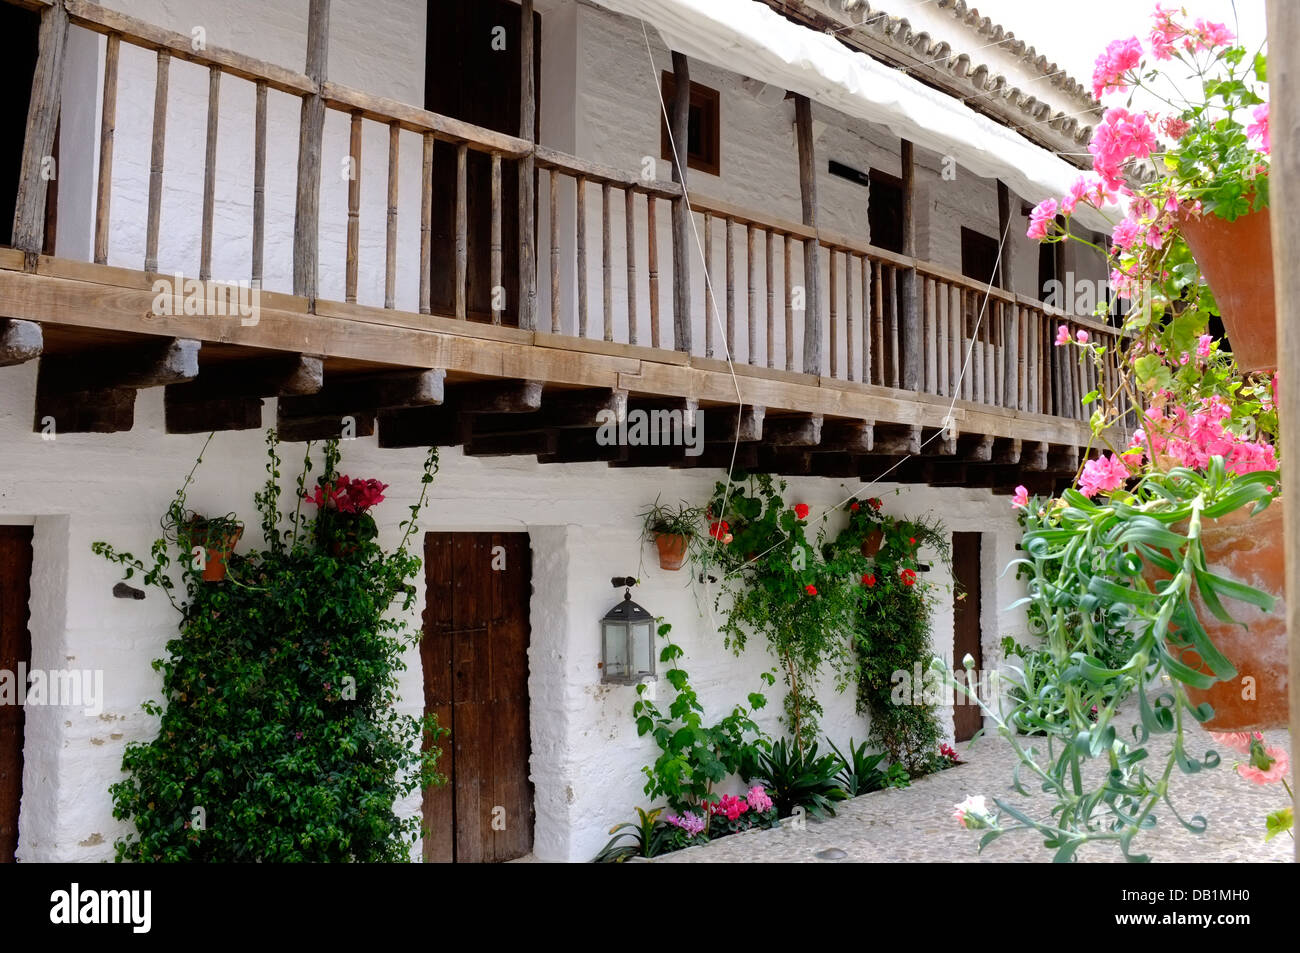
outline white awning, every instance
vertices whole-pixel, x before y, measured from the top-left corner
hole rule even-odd
[[[898,136],[939,154],[952,156],[961,166],[982,177],[1001,180],[1022,197],[1033,202],[1065,194],[1081,170],[956,99],[862,53],[851,50],[831,36],[795,24],[756,0],[593,0],[598,6],[643,20],[658,31],[669,48],[742,75],[788,89],[841,112],[885,127]],[[1109,232],[1111,227],[1097,211],[1080,204],[1075,216],[1088,227]]]

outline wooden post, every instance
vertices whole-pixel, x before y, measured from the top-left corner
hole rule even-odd
[[[98,264],[107,264],[107,258],[110,218],[113,154],[120,46],[121,36],[112,33],[107,39],[104,71],[95,224],[94,249],[94,261]]]
[[[494,151],[491,156],[490,213],[490,249],[489,258],[491,294],[490,308],[492,325],[500,325],[503,311],[498,295],[503,291],[503,273],[504,251],[503,247],[502,178],[502,156]]]
[[[650,346],[660,348],[659,315],[660,304],[659,297],[658,236],[656,207],[658,198],[652,193],[647,193],[648,272],[649,278],[650,342]]]
[[[348,184],[345,278],[345,301],[354,304],[357,299],[359,263],[359,225],[360,191],[362,168],[362,116],[358,111],[351,115],[350,134],[350,164]]]
[[[457,154],[455,232],[455,317],[460,320],[467,320],[468,310],[467,291],[468,269],[468,215],[467,211],[468,177],[468,145],[463,142],[458,145]]]
[[[219,99],[221,71],[217,65],[209,67],[209,90],[205,158],[199,277],[201,281],[212,280],[212,271],[216,163],[219,115]]]
[[[1296,146],[1300,117],[1300,7],[1285,0],[1267,0],[1267,34],[1269,38],[1270,123],[1278,127],[1279,135],[1272,139],[1271,220],[1277,331],[1277,364],[1287,376],[1279,385],[1278,404],[1281,447],[1293,449],[1300,446],[1300,383],[1293,372],[1300,364],[1300,276],[1293,264],[1293,256],[1300,247],[1300,151]],[[1281,470],[1282,495],[1288,502],[1284,514],[1284,538],[1286,542],[1286,608],[1289,638],[1289,678],[1291,738],[1300,737],[1300,622],[1300,504],[1300,468],[1292,461]],[[1296,789],[1300,771],[1292,761],[1292,790]],[[1300,842],[1295,857],[1300,861]]]
[[[156,273],[158,269],[158,249],[164,164],[166,115],[168,97],[170,52],[159,49],[156,59],[156,76],[151,153],[144,270],[149,273]],[[264,107],[264,84],[259,84],[259,106]],[[260,277],[260,271],[253,278]],[[264,119],[264,111],[259,115]]]
[[[59,115],[63,70],[62,66],[68,26],[68,13],[63,3],[55,3],[42,9],[38,40],[38,55],[34,72],[24,137],[24,146],[13,221],[13,246],[31,256],[39,255],[44,243],[44,224],[48,184],[47,159],[53,160],[53,147]]]
[[[385,308],[392,310],[395,306],[395,297],[399,187],[399,161],[400,125],[396,120],[390,124],[386,234],[385,284]]]
[[[822,325],[820,305],[820,246],[818,239],[804,239],[804,284],[805,295],[803,372],[820,376],[822,364]],[[815,155],[812,128],[811,104],[807,96],[795,95],[796,126],[803,225],[817,228],[817,192]]]
[[[432,186],[435,139],[431,133],[426,132],[423,137],[422,150],[420,262],[419,307],[421,314],[431,314],[432,244],[432,220],[433,190]]]
[[[536,254],[536,188],[535,157],[530,153],[518,160],[518,174],[519,284],[518,327],[531,330],[536,328],[537,269]],[[520,44],[521,53],[520,138],[535,142],[536,122],[536,102],[534,48],[534,0],[521,0],[521,21]]]
[[[633,189],[625,188],[625,260],[627,275],[627,304],[628,344],[638,344],[638,335],[635,223],[635,193]]]
[[[260,288],[263,279],[264,263],[265,203],[266,151],[267,139],[267,83],[259,80],[255,89],[255,131],[254,154],[253,217],[251,277],[254,286]]]
[[[1019,309],[1013,304],[1004,308],[1003,338],[1004,346],[1003,406],[1013,409],[1021,409],[1019,399],[1019,367],[1021,359],[1019,350],[1020,324]],[[997,182],[997,198],[999,221],[999,240],[1001,244],[999,273],[1002,289],[1014,295],[1014,264],[1012,235],[1010,230],[1011,214],[1011,195],[1006,185],[1000,178]]]
[[[902,386],[906,390],[921,390],[923,382],[923,340],[917,290],[917,274],[913,267],[902,273],[899,292],[901,319],[900,337],[903,351]],[[903,255],[915,258],[914,169],[913,144],[908,140],[900,140],[902,191],[903,239]]]
[[[684,54],[674,51],[672,57],[674,72],[675,92],[670,125],[675,152],[673,167],[673,180],[683,186],[683,196],[673,200],[674,327],[674,348],[689,354],[692,348],[691,293],[690,258],[689,254],[691,222],[686,196],[689,131],[690,76],[688,59]]]
[[[309,0],[307,40],[306,73],[316,86],[316,91],[304,97],[301,112],[296,195],[293,270],[293,294],[315,299],[317,292],[318,247],[319,243],[319,192],[321,180],[321,155],[325,110],[324,100],[319,89],[325,78],[328,52],[329,0]]]

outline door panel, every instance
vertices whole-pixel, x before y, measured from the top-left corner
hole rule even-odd
[[[33,529],[28,526],[0,526],[0,671],[10,672],[16,680],[21,665],[24,671],[30,663],[31,646],[28,626]],[[0,704],[0,863],[14,862],[17,845],[19,812],[21,796],[25,710],[21,704]],[[25,693],[27,685],[14,683],[15,692]]]
[[[529,738],[527,676],[531,566],[527,533],[431,533],[426,536],[427,605],[421,653],[425,685],[425,705],[452,734],[442,740],[443,756],[438,768],[450,781],[445,787],[426,791],[424,799],[425,860],[444,862],[502,861],[526,855],[532,848],[532,787],[529,778]]]
[[[974,658],[974,672],[983,671],[980,594],[980,549],[981,533],[953,533],[952,555],[954,579],[957,584],[954,607],[954,633],[953,666],[960,673],[962,669],[962,660],[968,654]],[[955,699],[954,716],[955,740],[962,741],[969,740],[983,726],[979,706],[959,694]]]

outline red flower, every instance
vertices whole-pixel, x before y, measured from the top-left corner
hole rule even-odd
[[[905,586],[911,586],[915,584],[916,580],[916,574],[914,570],[910,569],[903,569],[900,574],[901,580]]]
[[[915,545],[916,541],[914,537],[909,537],[909,544],[914,545]]]
[[[869,506],[873,509],[879,511],[882,506],[882,501],[878,498],[870,498],[867,502]]]
[[[852,512],[856,512],[860,510],[860,506],[857,502],[851,503],[850,509]]]
[[[793,507],[794,512],[798,519],[802,520],[806,519],[810,512],[810,508],[807,504],[799,503]]]
[[[815,596],[819,593],[815,585],[809,584],[805,586],[805,591],[808,595]]]
[[[384,500],[383,492],[389,486],[376,480],[351,480],[346,474],[338,478],[335,484],[323,486],[318,485],[310,495],[304,495],[304,499],[323,509],[332,509],[349,514],[360,514]]]
[[[873,587],[876,583],[876,577],[871,573],[867,573],[862,576],[862,583],[868,587]]]
[[[725,521],[717,521],[710,524],[709,534],[713,538],[722,541],[729,533],[729,524]]]

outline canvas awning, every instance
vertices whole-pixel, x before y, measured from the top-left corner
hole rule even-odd
[[[898,136],[939,154],[952,156],[959,165],[980,176],[1004,181],[1013,191],[1030,201],[1062,196],[1080,173],[1077,167],[954,98],[860,52],[849,49],[833,37],[793,23],[756,0],[592,0],[599,6],[633,17],[656,29],[669,47],[690,57],[808,96],[812,100],[850,115],[885,127]],[[1081,203],[1075,216],[1087,227],[1110,232],[1106,218]]]

